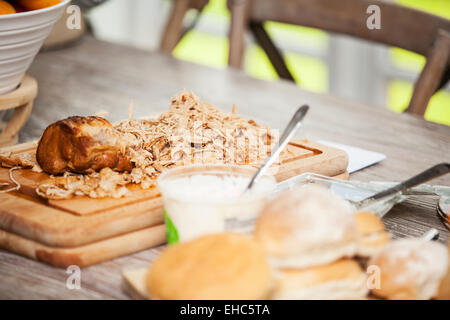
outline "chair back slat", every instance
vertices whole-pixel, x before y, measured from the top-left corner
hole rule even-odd
[[[249,19],[256,21],[272,21],[317,28],[328,31],[345,34],[364,39],[398,47],[424,55],[428,54],[429,49],[436,37],[439,29],[450,32],[450,20],[395,4],[377,0],[254,0]],[[367,20],[370,15],[366,9],[371,5],[376,5],[380,7],[381,29],[370,30],[367,26]]]

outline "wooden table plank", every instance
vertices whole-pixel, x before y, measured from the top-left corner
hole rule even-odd
[[[300,136],[312,139],[324,139],[364,148],[386,154],[388,158],[381,163],[351,175],[351,179],[366,181],[375,180],[392,181],[404,179],[436,163],[445,161],[450,162],[450,127],[427,122],[417,117],[405,114],[396,114],[384,109],[338,98],[334,96],[307,92],[286,81],[269,82],[252,79],[240,71],[213,69],[173,59],[169,56],[103,42],[88,37],[78,46],[57,51],[40,54],[28,72],[39,80],[39,93],[31,118],[21,133],[20,140],[25,141],[37,138],[49,123],[74,114],[87,115],[103,109],[110,111],[110,120],[115,121],[128,117],[128,106],[133,100],[135,116],[139,117],[167,109],[171,97],[184,88],[192,91],[205,100],[214,104],[224,111],[231,110],[232,104],[236,104],[240,113],[248,117],[281,130],[299,104],[308,103],[311,108]],[[56,299],[127,299],[126,295],[120,290],[122,269],[145,267],[158,256],[160,247],[103,263],[81,270],[81,290],[69,290],[64,286],[68,275],[64,271],[0,250],[0,298]],[[385,223],[394,237],[418,236],[433,226],[441,231],[441,241],[446,242],[449,233],[440,222],[436,214],[436,197],[415,197],[397,206],[385,217]],[[450,185],[450,175],[432,182],[438,184]]]

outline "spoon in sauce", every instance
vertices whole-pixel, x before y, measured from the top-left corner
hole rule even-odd
[[[297,110],[284,130],[277,146],[275,146],[270,155],[266,158],[264,162],[259,168],[255,174],[251,179],[244,192],[248,191],[262,175],[273,162],[274,162],[281,152],[286,146],[294,134],[296,130],[300,125],[302,120],[308,111],[310,106],[304,105]]]

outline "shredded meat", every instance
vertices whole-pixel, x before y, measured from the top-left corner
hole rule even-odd
[[[116,124],[113,129],[120,138],[120,152],[132,163],[132,169],[125,172],[115,172],[117,168],[106,166],[97,172],[92,170],[84,174],[74,174],[66,172],[63,176],[53,178],[50,182],[40,185],[36,191],[42,197],[53,199],[65,199],[77,195],[85,195],[93,198],[126,196],[128,192],[125,186],[132,183],[138,184],[145,189],[153,187],[158,175],[167,168],[195,163],[219,163],[258,166],[267,156],[278,139],[277,133],[266,126],[259,125],[253,120],[248,121],[236,114],[237,107],[233,105],[233,110],[229,113],[222,113],[210,104],[199,100],[194,94],[183,92],[172,99],[169,111],[162,113],[157,119],[143,120],[137,120],[129,119]],[[64,167],[66,171],[84,172],[88,167],[84,164],[77,168],[69,161],[65,160],[59,167]],[[39,162],[43,170],[52,173],[43,164]]]
[[[26,168],[32,168],[37,165],[35,157],[35,152],[25,152],[27,153],[18,154],[14,155],[11,153],[0,154],[0,166],[7,168],[17,167]]]
[[[85,195],[94,198],[101,198],[108,197],[119,198],[128,194],[129,192],[125,185],[130,184],[129,175],[112,171],[110,168],[105,168],[98,172],[94,172],[88,175],[74,174],[67,172],[62,176],[54,177],[50,183],[41,184],[36,190],[37,194],[43,197],[51,199],[66,199],[76,195]]]

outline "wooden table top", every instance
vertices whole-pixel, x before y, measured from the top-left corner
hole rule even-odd
[[[31,118],[21,133],[20,140],[25,141],[39,137],[45,127],[52,122],[71,115],[89,115],[105,109],[110,112],[109,119],[115,121],[128,117],[128,105],[133,101],[134,116],[138,117],[165,110],[169,107],[170,98],[184,88],[193,92],[204,100],[212,103],[224,111],[231,110],[233,104],[237,104],[239,112],[247,117],[282,130],[292,114],[300,104],[308,103],[311,108],[300,136],[315,139],[325,139],[387,154],[387,159],[380,163],[350,175],[352,180],[364,180],[397,181],[409,177],[434,164],[445,161],[450,162],[450,127],[427,122],[422,119],[406,114],[396,114],[379,107],[370,106],[324,94],[315,94],[305,91],[286,81],[268,82],[251,78],[239,70],[218,70],[177,60],[169,56],[103,42],[87,37],[77,46],[57,51],[40,53],[28,73],[38,79],[39,93]],[[19,299],[128,299],[127,295],[121,290],[121,270],[147,266],[156,258],[163,247],[144,251],[86,268],[81,270],[81,290],[70,290],[65,287],[68,275],[65,271],[4,251],[0,251],[0,299],[10,298]],[[396,207],[383,218],[393,237],[405,237],[418,236],[433,226],[441,231],[440,241],[447,242],[448,232],[436,216],[436,197],[412,198]],[[436,184],[450,185],[450,175],[432,182]]]

